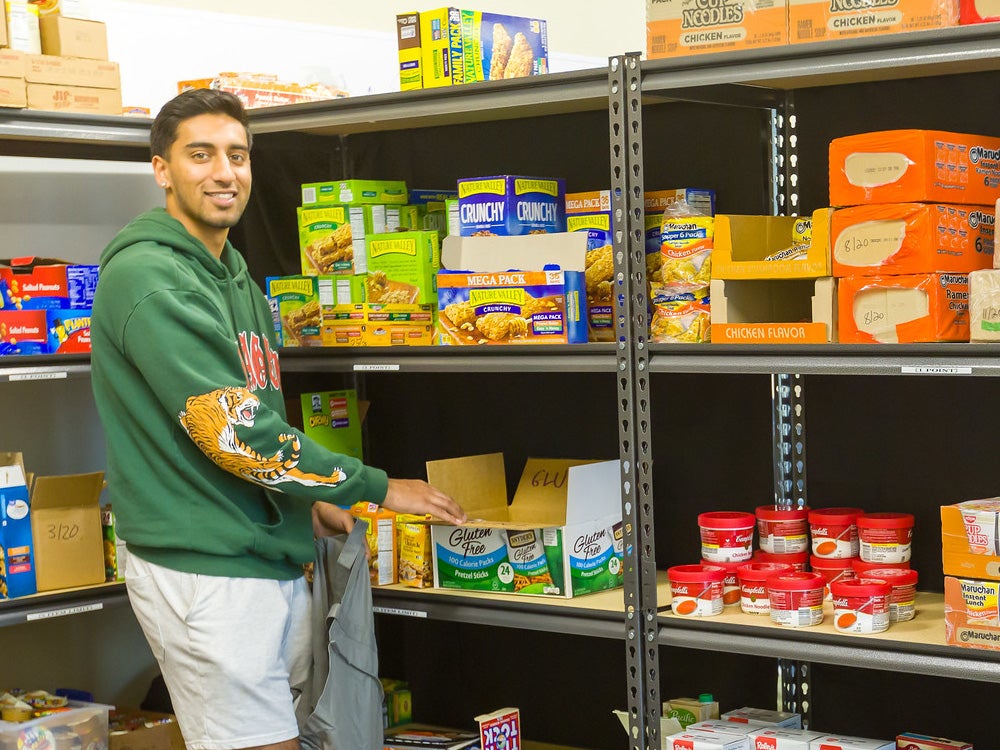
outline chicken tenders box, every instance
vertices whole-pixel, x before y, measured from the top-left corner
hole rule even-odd
[[[431,521],[431,528],[435,587],[551,596],[568,598],[622,586],[622,545],[620,471],[617,461],[592,462],[561,459],[528,458],[509,506],[503,455],[498,453],[426,462],[428,482],[456,499],[470,519],[460,527]]]
[[[547,232],[548,233],[566,232],[565,187],[563,179],[505,176],[459,179],[457,185],[461,236],[512,236]]]
[[[834,139],[829,146],[830,201],[833,206],[848,206],[872,203],[926,202],[977,205],[994,204],[1000,196],[1000,138],[926,130],[893,130],[865,133]]]
[[[727,50],[750,49],[785,44],[788,38],[786,23],[787,0],[646,0],[647,56],[651,59]]]
[[[98,279],[98,266],[73,264],[57,259],[26,256],[0,261],[0,309],[80,309],[92,307],[93,299]]]
[[[830,224],[830,233],[834,276],[929,273],[937,271],[963,273],[992,268],[994,259],[994,210],[992,206],[970,206],[950,204],[901,203],[858,206],[834,210]]]
[[[103,583],[105,579],[105,565],[100,505],[100,497],[104,484],[103,471],[86,474],[36,477],[33,483],[31,497],[31,523],[34,542],[38,592]]]
[[[0,452],[0,600],[33,594],[37,592],[35,558],[30,515],[29,493],[21,454],[17,452]]]
[[[447,345],[513,344],[561,344],[586,343],[588,339],[585,266],[587,238],[582,232],[511,237],[446,237],[443,244],[442,270],[438,275],[438,313],[439,343]]]
[[[959,20],[958,0],[849,0],[788,0],[789,43],[817,41],[928,29],[944,28],[957,25]]]
[[[942,547],[943,573],[952,576],[1000,580],[1000,498],[994,497],[968,501],[941,507]]]
[[[504,15],[476,11],[462,10],[461,14],[464,72],[461,82],[470,83],[480,81],[518,78],[548,73],[548,48],[547,25],[545,20]]]
[[[588,339],[593,342],[614,340],[614,302],[612,293],[614,272],[612,218],[609,190],[591,194],[567,194],[567,227],[569,232],[585,232],[588,238],[585,270],[588,316]],[[579,210],[575,206],[589,206],[608,207],[591,210]]]
[[[968,341],[970,336],[969,319],[969,287],[967,274],[932,273],[924,274],[889,276],[850,276],[838,280],[839,338],[840,343],[904,343],[948,341]]]

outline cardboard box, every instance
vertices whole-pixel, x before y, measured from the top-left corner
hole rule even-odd
[[[964,273],[993,267],[994,257],[994,211],[992,206],[974,206],[914,203],[857,206],[833,211],[830,230],[834,276],[929,273],[934,271]]]
[[[453,497],[464,509],[471,520],[459,527],[431,521],[435,587],[534,594],[567,598],[622,586],[622,556],[620,475],[618,461],[591,462],[560,459],[528,459],[509,507],[503,457],[500,453],[426,462],[428,482]]]
[[[824,735],[811,741],[810,750],[895,750],[895,742],[846,736]]]
[[[42,53],[47,55],[98,60],[108,60],[107,30],[103,22],[66,17],[55,14],[44,14],[39,21]]]
[[[1000,8],[990,0],[959,0],[959,24],[964,25],[988,22],[1000,21]]]
[[[761,724],[765,724],[784,729],[802,729],[802,716],[797,713],[756,708],[752,707],[744,707],[723,713],[720,718],[729,721],[748,723],[752,721]]]
[[[1000,196],[1000,138],[937,131],[912,129],[864,133],[833,139],[829,148],[830,201],[833,206],[847,206],[874,203],[896,203],[921,202],[978,205],[993,205]]]
[[[113,710],[109,717],[109,750],[185,750],[185,745],[179,727],[174,716],[169,714],[138,710]]]
[[[350,207],[343,205],[311,205],[297,208],[299,232],[300,262],[303,275],[321,275],[338,274],[353,275],[364,272],[364,255],[357,253],[354,245],[355,229],[351,221]]]
[[[348,180],[301,184],[302,207],[311,207],[319,205],[342,204],[369,204],[406,205],[408,197],[405,181],[379,180],[365,180],[355,179]]]
[[[265,288],[275,329],[280,345],[284,347],[314,347],[323,345],[321,334],[322,314],[317,276],[291,276],[289,277],[266,277]]]
[[[104,484],[104,472],[86,474],[36,477],[33,484],[31,499],[31,522],[35,548],[38,591],[46,591],[103,583],[105,579],[105,566],[99,498]]]
[[[438,327],[441,344],[454,345],[503,344],[550,344],[583,343],[587,341],[587,314],[584,271],[587,238],[579,233],[533,235],[525,237],[446,237],[442,253],[442,266],[459,270],[440,272],[438,278]],[[565,270],[503,270],[509,268],[541,268],[548,265]]]
[[[125,559],[127,552],[125,542],[117,535],[115,516],[111,505],[107,504],[101,507],[101,517],[105,571],[105,578],[106,582],[124,581]]]
[[[97,88],[27,83],[27,109],[61,112],[72,112],[85,114],[120,115],[122,108],[121,92],[117,89]]]
[[[947,575],[961,577],[1000,580],[1000,498],[984,498],[941,507],[942,547],[943,572]]]
[[[890,3],[873,3],[854,0],[788,0],[789,43],[809,42],[949,27],[957,25],[959,20],[958,0],[900,0]]]
[[[435,342],[434,307],[428,304],[387,304],[364,303],[351,305],[340,305],[323,308],[322,339],[324,346],[429,346]]]
[[[419,13],[404,13],[396,15],[397,27],[397,38],[399,69],[400,91],[415,90],[423,87],[421,37],[420,32]]]
[[[19,108],[23,108],[27,106],[27,99],[26,84],[23,77],[0,77],[0,107]]]
[[[959,578],[947,575],[944,579],[945,635],[946,643],[957,646],[990,650],[1000,650],[1000,582],[993,580],[980,580],[969,578]]]
[[[368,564],[372,586],[385,586],[395,584],[398,580],[395,523],[395,513],[382,507],[375,503],[361,502],[352,506],[350,512],[356,518],[366,523],[366,539],[369,550]]]
[[[6,16],[6,44],[12,49],[28,54],[42,54],[39,24],[39,14],[38,7],[24,0],[6,0],[5,4]]]
[[[437,304],[437,273],[441,266],[439,237],[437,231],[413,231],[365,235],[367,259],[366,301],[373,303]]]
[[[84,353],[91,351],[90,339],[91,309],[70,310],[66,309],[16,310],[0,310],[0,355],[9,354],[29,355],[33,354]]]
[[[26,70],[25,62],[26,54],[17,50],[2,48],[0,51],[0,77],[9,78],[23,78]]]
[[[612,216],[610,208],[605,211],[583,212],[573,213],[567,216],[567,231],[586,233],[588,239],[585,272],[588,318],[588,340],[594,342],[615,340],[613,284],[614,272]]]
[[[663,740],[663,747],[667,750],[750,750],[748,738],[704,730],[686,730],[680,733],[667,736]]]
[[[459,220],[461,236],[484,236],[488,235],[509,236],[546,232],[551,233],[566,232],[565,195],[565,181],[559,177],[554,179],[503,175],[491,177],[458,179]]]
[[[817,279],[831,274],[829,238],[830,234],[830,210],[823,207],[808,217],[729,215],[720,214],[716,216],[712,279]],[[811,239],[805,258],[765,260],[783,250],[793,247],[806,230],[801,224],[811,221]]]
[[[549,71],[547,25],[545,20],[465,10],[461,10],[464,67],[464,83],[470,83],[480,81],[506,79],[545,74]]]
[[[695,0],[646,0],[647,58],[652,59],[715,51],[749,49],[785,44],[787,40],[786,16],[787,0],[735,0],[708,5]]]
[[[407,683],[399,680],[380,678],[383,692],[383,728],[387,729],[412,722],[412,695]]]
[[[823,735],[815,731],[787,728],[769,728],[756,728],[749,735],[754,750],[810,750],[810,743]]]
[[[231,93],[238,97],[245,108],[252,109],[345,98],[349,96],[349,92],[319,83],[304,84],[279,80],[276,75],[261,73],[243,73],[223,72],[211,78],[193,79],[178,82],[178,93],[193,89],[213,89]]]
[[[0,452],[0,600],[9,599],[36,593],[36,558],[34,549],[30,512],[30,501],[22,455],[18,452]]]
[[[424,88],[433,88],[444,87],[463,83],[465,79],[461,10],[451,7],[419,12],[419,33],[421,53],[420,62]]]
[[[898,735],[896,739],[896,750],[973,750],[973,745],[965,742],[933,737],[910,732],[905,732]]]
[[[829,343],[837,340],[838,325],[836,283],[830,276],[817,279],[744,279],[734,280],[712,279],[711,284],[711,342],[716,343],[746,343],[750,344],[771,343]]]
[[[9,44],[8,25],[7,20],[6,3],[4,3],[3,13],[0,16],[0,48],[6,48]]]
[[[349,389],[344,390],[302,393],[300,397],[302,415],[305,435],[332,452],[363,460],[362,423],[356,391]]]
[[[0,309],[91,309],[98,280],[99,267],[95,265],[72,264],[56,259],[26,256],[7,260],[0,260],[0,281],[4,282],[0,290]]]
[[[25,76],[27,83],[35,83],[113,89],[120,89],[121,83],[118,63],[99,60],[64,57],[49,55],[25,55],[24,60]]]
[[[855,276],[838,279],[839,342],[844,343],[900,343],[950,341],[968,341],[970,336],[968,303],[969,299],[968,274],[933,273],[891,276]]]

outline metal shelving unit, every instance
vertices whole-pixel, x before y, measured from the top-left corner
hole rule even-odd
[[[96,611],[123,605],[127,602],[127,594],[124,583],[111,583],[97,586],[38,594],[13,600],[0,601],[0,627]]]

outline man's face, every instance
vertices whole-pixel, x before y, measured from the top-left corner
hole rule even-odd
[[[224,242],[228,229],[238,222],[247,204],[251,187],[251,171],[247,136],[241,123],[225,115],[217,114],[202,114],[183,121],[179,124],[176,139],[170,148],[167,159],[153,157],[154,173],[158,182],[167,188],[167,210],[194,235],[209,245],[220,238]]]

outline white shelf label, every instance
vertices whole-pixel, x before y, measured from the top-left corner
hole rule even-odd
[[[93,611],[103,610],[103,602],[97,602],[76,606],[50,610],[34,613],[30,613],[26,615],[26,621],[31,621],[78,614]]]
[[[926,365],[918,365],[914,366],[901,366],[901,374],[928,375],[971,375],[974,369],[970,366],[948,366]]]
[[[377,614],[383,614],[408,617],[423,618],[428,618],[428,613],[424,611],[378,606],[373,606],[373,611]]]
[[[352,367],[354,371],[400,371],[400,364],[356,364]]]
[[[69,374],[65,371],[57,371],[53,372],[27,373],[15,373],[9,375],[9,381],[13,382],[18,381],[31,381],[52,380],[67,379]]]

